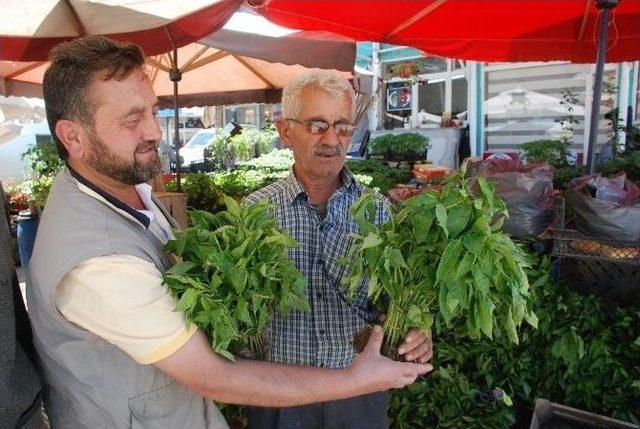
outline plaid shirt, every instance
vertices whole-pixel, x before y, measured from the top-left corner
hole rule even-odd
[[[309,203],[307,194],[295,177],[292,170],[288,177],[255,192],[246,198],[246,202],[251,203],[266,199],[275,205],[275,215],[281,228],[289,233],[302,245],[298,248],[290,249],[288,255],[308,281],[307,295],[311,312],[295,311],[284,316],[276,314],[268,330],[268,340],[267,361],[326,367],[338,369],[348,366],[354,358],[353,336],[368,324],[377,321],[377,316],[371,307],[367,298],[366,283],[354,300],[347,300],[341,285],[341,280],[346,274],[346,267],[338,263],[338,259],[346,255],[353,240],[348,234],[358,231],[357,224],[347,216],[349,208],[367,189],[355,181],[352,173],[345,167],[340,174],[341,185],[328,200],[326,217],[322,221]],[[390,216],[387,202],[381,198],[377,208],[375,222],[380,224]]]

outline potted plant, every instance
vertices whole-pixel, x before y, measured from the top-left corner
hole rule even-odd
[[[32,212],[35,216],[39,210],[43,208],[46,202],[51,186],[56,175],[63,167],[64,163],[59,156],[55,142],[51,139],[38,142],[27,149],[22,156],[23,161],[26,161],[29,172],[28,178],[23,182],[22,191],[29,196],[31,205]]]
[[[403,162],[414,162],[418,160],[426,159],[427,152],[430,146],[428,137],[415,133],[402,133],[400,134],[388,134],[376,137],[370,143],[370,154],[374,156],[378,156],[382,155],[386,161]]]
[[[22,266],[26,268],[32,252],[36,234],[39,214],[45,204],[56,175],[63,167],[64,163],[59,156],[54,140],[41,141],[30,147],[23,154],[23,160],[27,161],[30,172],[29,178],[22,185],[22,192],[29,198],[29,209],[20,212],[18,218],[17,236],[21,262]]]

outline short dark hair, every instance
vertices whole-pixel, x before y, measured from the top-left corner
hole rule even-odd
[[[50,53],[49,59],[51,63],[44,75],[43,82],[43,91],[48,123],[61,158],[66,160],[68,153],[66,149],[55,133],[55,128],[58,121],[64,119],[78,121],[89,126],[93,126],[93,116],[97,107],[94,103],[87,99],[87,91],[93,79],[100,74],[99,78],[106,81],[112,79],[122,80],[127,78],[132,71],[143,66],[145,58],[141,48],[137,44],[120,42],[101,36],[86,36],[56,46]]]

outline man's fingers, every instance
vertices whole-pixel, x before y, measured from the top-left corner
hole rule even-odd
[[[420,376],[432,371],[433,369],[432,365],[428,364],[403,363],[406,369],[403,378],[395,388],[401,388],[406,386],[412,383]]]
[[[427,343],[422,343],[412,350],[404,355],[406,361],[411,361],[416,360],[421,362],[425,362],[431,358],[432,354],[432,349],[431,344]]]
[[[413,351],[422,344],[428,344],[430,348],[432,343],[431,337],[431,333],[430,331],[426,333],[416,329],[412,329],[406,337],[404,342],[399,346],[398,353],[402,355],[412,353],[412,351],[415,356],[417,354]]]
[[[365,348],[365,351],[370,350],[374,350],[375,353],[379,353],[382,344],[383,336],[382,328],[378,325],[373,326],[369,340]]]

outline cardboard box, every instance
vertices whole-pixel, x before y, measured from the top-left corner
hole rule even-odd
[[[162,192],[156,192],[155,194],[157,198],[169,212],[179,224],[181,229],[185,229],[188,225],[187,208],[187,201],[186,194],[182,193]]]

